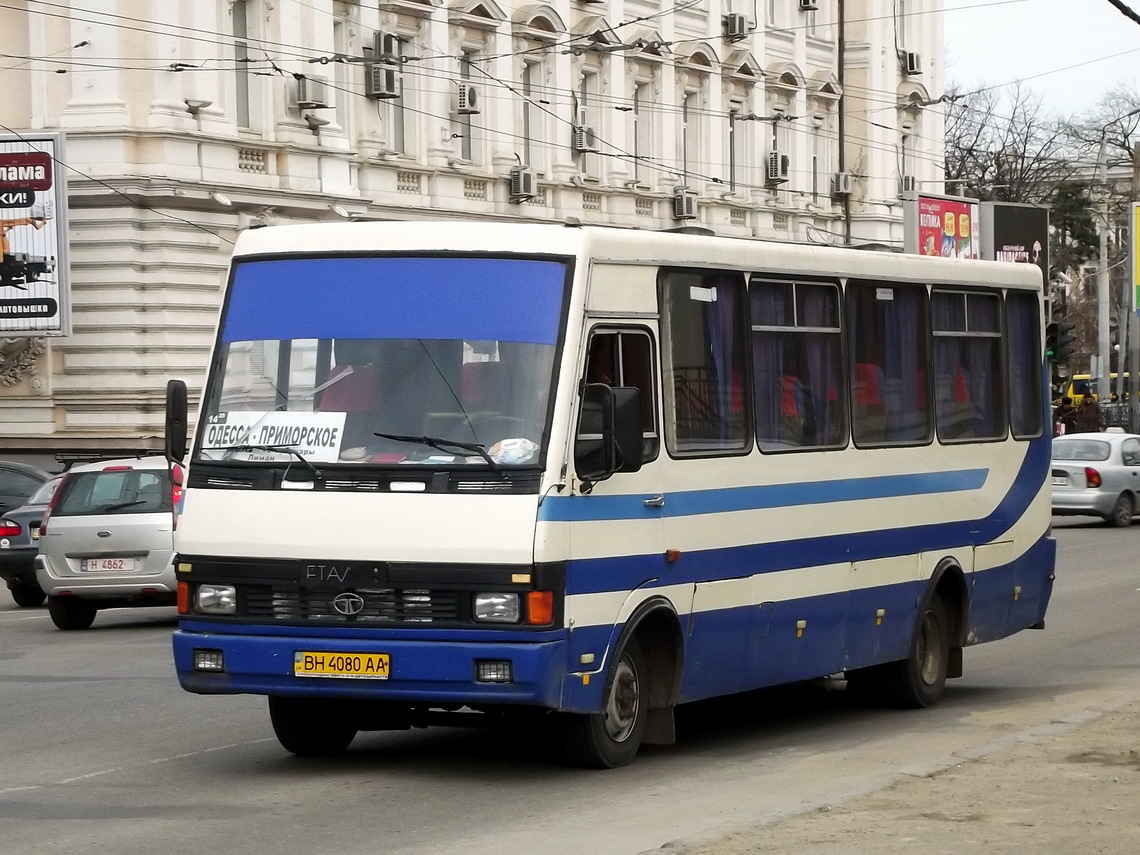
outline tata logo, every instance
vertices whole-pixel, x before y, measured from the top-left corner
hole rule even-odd
[[[340,614],[347,616],[352,616],[357,614],[364,609],[365,603],[364,598],[355,593],[346,592],[337,595],[332,602],[333,608]]]

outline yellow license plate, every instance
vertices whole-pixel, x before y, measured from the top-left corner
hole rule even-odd
[[[318,677],[360,679],[388,679],[390,671],[390,655],[385,653],[374,654],[316,651],[295,651],[294,674],[299,677]]]

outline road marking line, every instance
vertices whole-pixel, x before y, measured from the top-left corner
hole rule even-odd
[[[198,751],[183,753],[167,757],[156,758],[134,764],[91,772],[61,780],[54,783],[12,787],[0,789],[0,796],[12,793],[65,785],[84,781],[117,772],[121,772],[133,768],[170,762],[216,751],[253,745],[268,742],[273,742],[275,738],[262,738],[249,741],[209,747]]]

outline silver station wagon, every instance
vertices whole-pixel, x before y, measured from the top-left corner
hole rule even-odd
[[[1140,436],[1113,432],[1066,434],[1053,440],[1051,472],[1052,494],[1052,514],[1057,515],[1086,515],[1099,516],[1112,525],[1124,527],[1131,524],[1134,514],[1140,511]]]
[[[128,606],[173,605],[176,601],[176,584],[173,566],[173,488],[166,459],[160,456],[106,461],[75,466],[67,472],[40,524],[40,546],[36,561],[36,579],[47,596],[50,616],[57,627],[66,631],[90,628],[98,610]]]

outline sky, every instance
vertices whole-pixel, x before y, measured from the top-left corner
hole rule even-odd
[[[1120,83],[1140,92],[1140,24],[1133,22],[1106,0],[943,0],[947,83],[958,83],[967,90],[1019,80],[1041,97],[1044,109],[1065,116],[1093,109],[1102,94]],[[1123,1],[1140,15],[1140,0]]]

